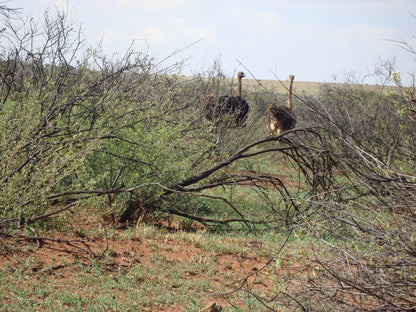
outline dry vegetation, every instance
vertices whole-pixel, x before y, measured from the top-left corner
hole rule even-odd
[[[379,73],[384,81],[397,83],[395,88],[362,86],[355,84],[314,84],[295,82],[293,98],[298,127],[279,136],[267,136],[265,112],[270,102],[286,102],[286,89],[249,79],[243,87],[243,95],[251,107],[245,128],[227,128],[203,120],[203,99],[205,94],[235,94],[235,81],[226,79],[217,63],[204,72],[186,80],[173,74],[180,64],[163,68],[148,56],[130,49],[119,59],[109,58],[101,53],[100,47],[86,47],[79,32],[68,23],[64,14],[45,15],[44,22],[22,21],[8,7],[0,7],[5,23],[1,32],[0,95],[0,238],[0,310],[179,311],[223,310],[229,311],[412,311],[416,309],[416,253],[414,232],[416,185],[416,123],[415,90],[401,85],[400,75],[394,72],[391,63],[380,64]]]

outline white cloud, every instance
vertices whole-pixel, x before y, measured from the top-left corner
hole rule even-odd
[[[271,6],[299,10],[311,10],[343,12],[348,11],[361,11],[366,10],[370,11],[399,9],[408,8],[412,8],[415,4],[414,0],[396,0],[394,1],[388,0],[316,0],[312,1],[308,0],[299,0],[295,1],[291,0],[258,0],[258,3],[265,2],[267,6]]]
[[[155,26],[155,25],[147,27],[144,31],[138,34],[135,39],[143,39],[151,45],[155,44],[173,47],[184,46],[202,39],[202,44],[211,44],[216,38],[215,30],[210,27],[200,27],[188,24],[187,22],[181,19],[177,19],[171,24],[162,24]]]
[[[284,25],[281,18],[275,12],[265,11],[250,8],[242,6],[234,7],[234,3],[229,3],[227,2],[222,9],[221,13],[222,21],[225,21],[226,27],[238,29],[238,30],[258,32],[259,34],[263,34],[272,32],[279,28],[283,27]]]
[[[181,19],[178,19],[174,21],[173,25],[173,29],[177,28],[177,29],[179,33],[184,35],[184,37],[193,41],[204,39],[205,42],[211,43],[215,40],[216,36],[216,33],[213,27],[199,27],[195,25],[189,25],[185,20]]]
[[[115,0],[109,2],[113,3],[111,4],[118,6],[118,5],[130,8],[136,8],[145,10],[149,10],[157,12],[161,12],[179,8],[188,8],[197,4],[197,0],[139,0],[141,1],[133,0]]]
[[[265,12],[252,12],[251,15],[250,13],[244,22],[243,27],[249,30],[258,31],[263,34],[270,33],[283,26],[283,23],[281,23],[277,15],[273,13]]]
[[[138,39],[143,39],[150,42],[153,42],[161,44],[168,45],[173,43],[175,39],[174,35],[168,31],[157,27],[151,26],[145,30],[145,31],[140,34]]]
[[[347,27],[332,33],[331,37],[334,42],[344,47],[350,45],[357,46],[365,51],[383,50],[386,46],[386,39],[388,39],[394,35],[394,30],[392,27],[388,28],[383,28],[362,23],[358,23],[350,27]]]

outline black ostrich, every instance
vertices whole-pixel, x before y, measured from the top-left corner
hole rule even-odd
[[[205,96],[204,102],[205,110],[205,116],[207,120],[213,120],[221,122],[225,122],[227,125],[244,126],[246,121],[249,110],[249,106],[246,100],[242,98],[241,94],[242,86],[242,79],[246,75],[242,72],[238,72],[237,76],[238,80],[238,91],[237,96],[226,95],[216,98],[213,94],[209,94]]]
[[[268,122],[267,126],[271,134],[275,134],[279,135],[284,132],[290,130],[294,128],[296,124],[296,118],[292,110],[292,90],[294,75],[290,75],[289,80],[288,105],[286,106],[277,106],[274,104],[270,104],[268,108]]]

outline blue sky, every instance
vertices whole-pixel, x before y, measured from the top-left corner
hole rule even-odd
[[[416,55],[407,52],[390,40],[402,40],[416,46],[416,0],[408,0],[238,0],[61,0],[12,0],[7,5],[22,8],[25,16],[40,16],[46,8],[64,10],[80,24],[88,42],[93,44],[101,40],[105,51],[109,53],[125,51],[133,40],[137,50],[146,51],[160,60],[176,51],[191,45],[168,61],[187,59],[186,64],[181,73],[186,75],[202,72],[210,67],[215,60],[220,60],[227,76],[233,76],[236,71],[248,69],[257,79],[287,79],[289,74],[295,74],[297,81],[342,82],[352,75],[360,79],[373,72],[380,61],[395,60],[395,67],[406,84],[411,82],[411,74],[416,71]],[[379,82],[367,77],[363,82],[371,84]]]

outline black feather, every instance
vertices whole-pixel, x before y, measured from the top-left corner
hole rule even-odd
[[[236,125],[243,125],[247,117],[249,110],[249,106],[246,100],[238,96],[222,96],[218,98],[217,103],[215,110],[216,110],[216,114],[215,114],[218,118],[222,118],[226,116],[232,116],[234,121]]]

